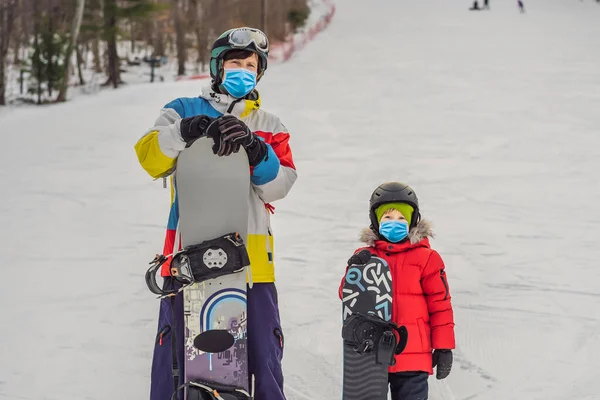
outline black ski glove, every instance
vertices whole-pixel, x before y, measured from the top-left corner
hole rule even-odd
[[[213,138],[214,143],[213,152],[220,156],[227,156],[233,153],[237,153],[242,146],[247,152],[250,166],[255,166],[263,160],[267,153],[266,144],[258,138],[256,134],[252,133],[245,123],[232,115],[225,115],[217,119],[215,124],[211,124],[207,130],[207,135]]]
[[[451,350],[441,349],[436,349],[433,353],[433,367],[437,366],[436,377],[439,380],[445,379],[449,375],[451,371],[453,360],[453,354]]]
[[[196,140],[200,137],[206,134],[208,127],[215,119],[204,115],[198,115],[198,116],[183,118],[180,123],[180,131],[182,139],[185,141],[188,147]]]
[[[348,261],[348,266],[357,265],[363,265],[367,263],[372,256],[372,255],[369,250],[364,249],[350,257]]]

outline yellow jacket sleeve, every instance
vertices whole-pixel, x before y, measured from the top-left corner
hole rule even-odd
[[[171,174],[175,165],[179,152],[185,148],[185,143],[181,137],[179,128],[181,118],[175,110],[168,108],[164,108],[155,123],[155,126],[148,130],[138,141],[134,147],[140,164],[148,174],[154,178],[160,178]]]

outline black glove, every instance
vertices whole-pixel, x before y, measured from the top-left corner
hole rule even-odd
[[[211,124],[208,128],[206,134],[214,139],[213,152],[220,156],[227,156],[233,153],[237,153],[242,146],[247,152],[250,166],[255,166],[263,160],[267,153],[266,144],[253,133],[244,122],[231,115],[226,115],[217,119],[215,124]]]
[[[205,135],[208,127],[215,119],[204,115],[198,115],[198,116],[183,118],[180,123],[180,131],[182,139],[185,141],[188,147],[196,140],[201,136]]]
[[[365,249],[364,249],[350,257],[348,261],[348,266],[357,265],[363,265],[367,263],[372,256],[371,252]]]
[[[453,354],[451,350],[440,349],[436,349],[433,353],[433,367],[437,366],[436,377],[439,380],[444,379],[450,374],[452,366],[453,360]]]

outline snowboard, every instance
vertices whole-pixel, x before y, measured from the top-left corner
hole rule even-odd
[[[197,260],[209,271],[218,273],[219,269],[231,262],[232,255],[227,249],[236,239],[247,244],[248,206],[249,193],[252,189],[250,183],[250,171],[246,152],[242,149],[237,153],[222,157],[213,154],[211,139],[202,137],[179,154],[174,178],[177,189],[180,240],[183,249],[203,243],[209,243],[197,255]],[[185,400],[196,400],[211,398],[204,393],[218,388],[220,393],[226,392],[228,387],[237,392],[249,390],[247,347],[247,317],[246,286],[247,268],[237,271],[195,283],[183,289],[185,381]],[[244,245],[245,258],[242,263],[248,265],[247,253]],[[221,237],[221,242],[210,245],[211,241]]]
[[[343,325],[342,332],[343,342],[343,400],[387,400],[388,382],[388,366],[394,362],[394,353],[400,353],[406,344],[407,335],[404,327],[397,328],[391,323],[392,303],[392,281],[390,269],[386,261],[373,255],[364,265],[349,265],[342,288]],[[401,341],[396,344],[395,330]]]

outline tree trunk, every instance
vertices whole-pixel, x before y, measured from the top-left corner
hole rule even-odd
[[[118,88],[119,83],[121,83],[120,78],[119,64],[117,51],[117,47],[116,40],[112,39],[107,43],[108,59],[108,72],[109,76],[107,81],[104,85],[108,85],[112,83],[113,88]]]
[[[221,13],[220,0],[212,0],[210,5],[211,9],[211,15],[210,24],[211,34],[216,37],[216,36],[220,35],[223,29],[221,29],[223,16]]]
[[[84,44],[77,48],[78,51],[77,56],[81,58],[80,59],[84,69],[88,69],[88,64],[90,49],[90,41],[86,39],[85,44]]]
[[[82,58],[80,46],[76,46],[76,56],[78,73],[80,84],[81,86],[85,85],[85,81],[83,77],[82,70],[83,58]]]
[[[117,7],[116,0],[105,0],[104,5],[104,16],[107,45],[108,59],[108,78],[105,84],[106,85],[112,84],[114,88],[118,88],[120,81],[119,61],[117,49],[117,40],[116,42],[117,34]]]
[[[43,33],[47,35],[42,39],[48,42],[45,46],[47,53],[45,57],[47,61],[47,86],[48,94],[49,98],[52,98],[53,88],[53,82],[52,78],[54,75],[54,68],[53,59],[55,55],[54,52],[53,41],[54,43],[54,32],[53,15],[49,15],[48,22],[47,31]]]
[[[64,64],[65,65],[63,78],[56,102],[65,102],[68,86],[70,72],[71,60],[73,49],[77,44],[82,19],[85,6],[85,0],[78,0],[76,12],[73,22],[70,36],[68,41]]]
[[[94,71],[97,73],[101,73],[103,72],[102,65],[102,59],[100,53],[100,49],[99,41],[98,37],[95,37],[92,41],[92,51],[94,63]]]
[[[6,81],[5,64],[4,59],[1,59],[0,62],[0,106],[5,105],[6,105]]]
[[[164,36],[161,31],[156,34],[156,46],[154,47],[155,53],[157,56],[161,56],[165,55],[165,43]],[[159,22],[156,22],[157,27],[158,26]]]
[[[266,35],[267,31],[267,0],[261,0],[261,29]]]
[[[22,13],[20,11],[19,15],[14,17],[13,38],[13,64],[16,68],[20,63],[20,50],[22,41],[23,33],[23,24],[21,15]],[[19,0],[14,3],[19,3]]]
[[[162,27],[163,29],[163,22],[155,19],[154,18],[151,22],[152,43],[151,44],[154,52],[152,56],[161,56],[165,55],[165,48],[164,37]]]
[[[131,21],[130,22],[130,46],[131,46],[130,50],[131,54],[135,53],[135,24],[133,20]]]
[[[186,54],[185,35],[185,27],[183,23],[183,19],[181,15],[181,4],[180,0],[173,0],[173,16],[175,28],[176,36],[176,43],[178,63],[178,76],[184,75],[185,73]]]
[[[42,92],[41,85],[42,76],[41,65],[39,41],[40,29],[39,23],[40,19],[39,6],[37,1],[34,1],[34,45],[37,50],[35,53],[37,55],[33,61],[36,65],[37,77],[36,75],[37,93],[37,105],[41,104],[41,96]]]
[[[208,31],[206,28],[206,17],[207,15],[205,2],[201,0],[192,0],[190,2],[193,9],[193,15],[192,22],[194,26],[194,30],[196,35],[198,56],[197,64],[201,66],[201,71],[205,71],[207,60],[209,59],[208,42]],[[202,1],[202,4],[199,3]]]
[[[0,8],[0,105],[6,105],[6,79],[5,64],[11,37],[14,24],[14,15],[16,4],[15,0],[10,0]]]

